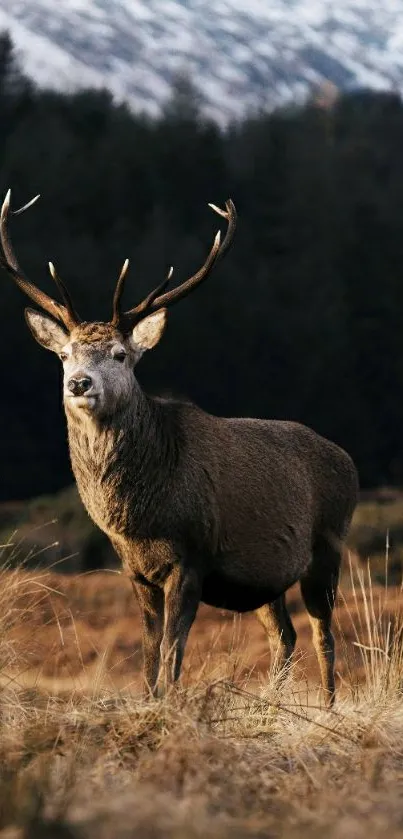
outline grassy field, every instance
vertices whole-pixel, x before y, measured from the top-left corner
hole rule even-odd
[[[374,583],[369,570],[354,561],[345,566],[335,621],[337,644],[338,698],[334,711],[323,709],[308,624],[297,590],[290,591],[289,602],[299,639],[295,663],[285,684],[281,684],[267,650],[265,634],[253,616],[235,619],[230,614],[202,607],[190,635],[181,686],[159,701],[144,700],[140,694],[141,655],[139,618],[128,581],[116,573],[62,576],[50,571],[3,570],[0,580],[0,835],[3,839],[59,837],[75,839],[143,837],[147,839],[174,839],[262,837],[366,837],[400,837],[403,832],[403,630],[401,586]]]

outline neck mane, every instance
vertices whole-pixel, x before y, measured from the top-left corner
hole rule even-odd
[[[66,410],[71,463],[80,495],[88,512],[101,529],[109,535],[122,534],[132,537],[150,533],[157,524],[158,514],[172,489],[180,453],[181,427],[177,402],[150,398],[138,387],[135,398],[110,416],[101,420],[90,415],[75,415],[72,411]]]

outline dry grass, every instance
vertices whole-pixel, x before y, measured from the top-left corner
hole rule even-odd
[[[248,619],[235,622],[219,613],[214,626],[211,612],[202,611],[191,643],[183,685],[159,701],[143,700],[138,693],[139,651],[116,647],[116,622],[121,640],[139,624],[129,589],[118,575],[97,575],[87,578],[4,571],[0,581],[0,837],[71,837],[75,839],[143,837],[147,839],[195,839],[199,837],[285,837],[365,837],[402,836],[403,821],[403,731],[401,590],[373,585],[369,571],[352,568],[344,584],[337,613],[339,696],[334,712],[322,708],[307,648],[300,647],[300,659],[284,686],[268,668],[267,658],[255,669],[248,667],[246,652],[257,653],[260,642]],[[291,599],[296,624],[301,631],[307,624],[293,593]]]

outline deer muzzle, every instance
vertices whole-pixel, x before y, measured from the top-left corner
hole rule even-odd
[[[91,389],[93,384],[92,379],[88,376],[77,377],[72,377],[68,380],[67,385],[68,390],[72,396],[82,396],[88,393]]]

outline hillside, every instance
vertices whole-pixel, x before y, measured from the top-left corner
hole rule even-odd
[[[403,0],[369,0],[365,2],[342,0],[336,5],[328,0],[270,0],[254,0],[246,5],[239,0],[128,0],[70,0],[57,4],[47,0],[0,0],[0,27],[8,28],[20,52],[25,70],[41,85],[68,90],[83,86],[106,86],[119,98],[128,99],[134,107],[155,115],[169,95],[171,79],[179,70],[189,72],[198,83],[207,113],[221,122],[238,117],[249,108],[277,105],[304,98],[311,89],[326,80],[343,89],[366,86],[376,89],[403,89]]]

